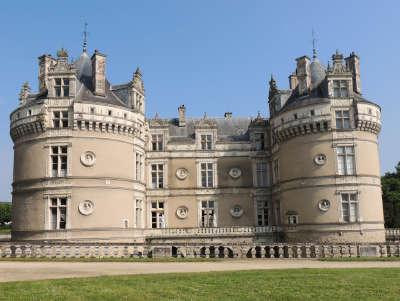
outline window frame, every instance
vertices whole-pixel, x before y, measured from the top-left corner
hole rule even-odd
[[[64,231],[70,229],[70,220],[69,216],[70,208],[70,196],[66,195],[62,195],[56,194],[58,195],[46,195],[44,199],[47,199],[46,218],[46,229],[52,231]],[[53,225],[53,218],[52,209],[56,209],[56,219],[55,228]],[[64,214],[65,218],[64,222],[64,226],[61,226],[61,222],[62,210],[65,210]],[[53,200],[57,203],[54,205]],[[63,205],[62,201],[66,201]]]
[[[269,226],[270,220],[270,205],[268,200],[262,199],[255,199],[256,218],[255,222],[256,226],[261,227]]]
[[[66,110],[58,110],[52,111],[52,120],[53,128],[59,129],[64,128],[68,128],[69,126],[69,112],[66,108]]]
[[[352,129],[351,122],[351,116],[350,109],[348,108],[338,108],[336,109],[335,110],[335,115],[334,113],[335,119],[335,126],[336,130],[348,130]]]
[[[218,227],[218,204],[217,200],[213,199],[202,199],[198,201],[198,206],[199,210],[198,219],[199,220],[198,224],[200,228],[213,228]],[[207,210],[208,211],[212,210],[212,214],[208,213],[210,212],[204,212],[207,214],[203,214],[203,210]],[[211,208],[210,204],[212,202],[213,206]],[[206,204],[205,208],[202,204]],[[210,220],[210,216],[213,218]]]
[[[151,144],[150,142],[151,149],[149,150],[154,151],[163,151],[164,149],[164,135],[160,133],[152,133],[151,136]]]
[[[150,185],[151,189],[164,189],[165,187],[165,173],[164,175],[165,169],[165,165],[164,163],[156,162],[152,162],[148,165],[150,165]]]
[[[352,176],[356,175],[356,150],[355,145],[338,145],[334,148],[336,148],[336,160],[337,170],[336,168],[337,175],[344,176]],[[350,149],[353,151],[349,152],[346,151]],[[351,168],[353,169],[349,170],[349,166],[353,167]],[[344,151],[339,151],[342,150]]]
[[[340,217],[340,221],[343,223],[356,223],[360,221],[359,199],[359,193],[355,191],[342,191],[337,194],[339,194],[340,212],[341,212]],[[347,209],[346,209],[349,213],[345,214],[344,204],[347,204]],[[352,214],[352,205],[354,205],[353,210],[353,217]],[[344,199],[344,196],[347,196],[347,200]],[[354,199],[351,198],[354,197]]]
[[[155,229],[165,228],[167,227],[166,222],[166,201],[164,200],[152,200],[149,202],[150,208],[149,213],[150,211],[150,228]],[[156,219],[154,223],[153,219],[153,214],[155,214]],[[155,207],[153,207],[153,204],[155,204]],[[162,206],[159,205],[162,204]]]
[[[69,77],[55,77],[53,78],[54,96],[57,98],[70,97],[71,93],[70,94],[71,80]]]
[[[333,79],[332,82],[332,94],[334,98],[348,98],[349,96],[349,80],[343,79]]]
[[[217,164],[216,160],[197,160],[197,184],[198,188],[206,189],[210,189],[217,188],[218,185],[217,180],[218,179],[217,174]],[[212,178],[211,176],[212,182],[212,186],[208,186],[209,180],[209,176],[208,171],[212,171]],[[206,180],[207,186],[203,186],[203,172],[205,171],[206,173]],[[202,171],[202,164],[207,164],[207,169]],[[212,169],[210,170],[208,164],[212,164]]]

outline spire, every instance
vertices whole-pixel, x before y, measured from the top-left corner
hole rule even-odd
[[[317,57],[316,43],[317,39],[315,37],[314,29],[312,29],[312,38],[313,54],[313,59],[314,61]]]
[[[88,23],[86,21],[84,24],[83,40],[83,52],[86,52],[87,50],[87,34],[88,36],[87,27]]]

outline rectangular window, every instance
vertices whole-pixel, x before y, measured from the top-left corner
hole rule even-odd
[[[212,148],[212,135],[208,134],[206,135],[201,135],[201,149],[204,150],[211,150]]]
[[[268,185],[267,180],[267,164],[265,163],[256,163],[256,186],[259,187],[265,187]]]
[[[333,96],[337,98],[343,98],[348,97],[348,82],[345,80],[333,80]]]
[[[68,78],[55,78],[54,81],[54,85],[55,93],[54,93],[56,97],[68,97],[69,95],[69,86],[70,82]]]
[[[142,221],[143,205],[143,201],[138,199],[137,198],[135,205],[135,223],[137,228],[142,228]]]
[[[151,204],[151,218],[152,228],[164,228],[166,227],[165,216],[165,211],[164,201],[152,201]]]
[[[338,174],[340,175],[354,175],[355,173],[355,159],[354,146],[340,146],[338,147],[337,148],[337,152]]]
[[[255,133],[255,150],[258,151],[265,150],[265,137],[264,133]]]
[[[67,175],[68,158],[67,160],[68,149],[67,146],[52,146],[51,149],[51,176],[54,177],[66,177]]]
[[[275,159],[273,162],[273,182],[275,183],[279,182],[279,159]]]
[[[214,186],[213,175],[213,163],[202,163],[200,164],[201,170],[201,187],[212,187]]]
[[[217,225],[216,210],[216,202],[211,200],[206,200],[208,201],[201,201],[201,227],[207,227],[205,228],[212,227],[216,227]]]
[[[162,164],[152,164],[151,167],[152,186],[153,189],[163,188],[164,184],[163,177],[164,169],[164,165]]]
[[[53,127],[56,128],[64,128],[68,127],[68,111],[53,111]]]
[[[342,220],[345,222],[356,222],[358,217],[358,204],[357,197],[356,193],[343,193],[341,194],[342,214]]]
[[[336,123],[336,128],[339,129],[350,129],[350,114],[349,110],[337,110],[335,111]]]
[[[162,151],[163,149],[163,135],[161,134],[155,134],[151,136],[152,138],[152,150],[155,151]]]
[[[50,199],[50,205],[49,209],[50,213],[50,229],[53,230],[66,229],[67,217],[67,198],[63,197],[61,198],[55,197]]]
[[[139,153],[136,153],[135,156],[135,167],[136,169],[135,173],[136,179],[138,181],[142,181],[143,169],[144,164],[143,161],[143,155]]]
[[[257,205],[256,211],[257,217],[257,226],[268,226],[269,224],[269,212],[268,201],[257,200]]]
[[[298,223],[298,215],[288,215],[288,224],[291,225],[297,225]]]

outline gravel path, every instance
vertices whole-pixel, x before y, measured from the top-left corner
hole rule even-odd
[[[285,269],[308,268],[372,268],[376,267],[383,268],[400,267],[400,261],[390,262],[325,262],[314,260],[282,259],[276,260],[268,260],[259,259],[255,260],[242,260],[211,262],[103,262],[8,262],[4,261],[0,262],[0,282],[51,279],[78,277],[88,277],[108,275],[151,274],[156,273],[172,273],[195,272],[222,271],[247,270],[264,269]]]

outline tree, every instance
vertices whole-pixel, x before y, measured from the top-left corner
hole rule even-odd
[[[11,222],[11,203],[0,203],[0,226],[4,224],[4,223],[8,223]]]
[[[400,161],[395,168],[395,172],[393,173],[388,172],[381,178],[382,186],[384,215],[385,217],[385,227],[392,228],[400,228]]]

